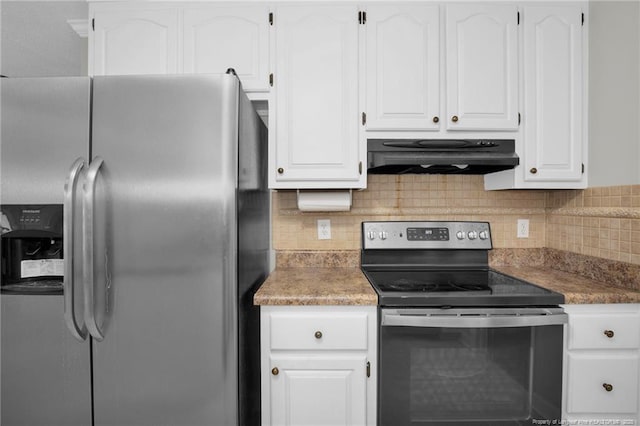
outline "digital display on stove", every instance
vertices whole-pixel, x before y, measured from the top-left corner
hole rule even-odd
[[[449,228],[407,228],[407,240],[412,241],[449,241]]]

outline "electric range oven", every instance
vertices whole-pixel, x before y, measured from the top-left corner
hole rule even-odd
[[[559,305],[564,302],[564,296],[491,269],[488,265],[488,252],[492,247],[490,225],[485,222],[363,222],[362,228],[361,268],[379,296],[379,355],[378,424],[382,426],[476,426],[531,425],[554,420],[559,424],[561,419],[563,334],[567,316]]]

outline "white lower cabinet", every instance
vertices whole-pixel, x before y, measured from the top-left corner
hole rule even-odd
[[[377,308],[373,306],[261,306],[261,348],[262,424],[266,426],[341,425],[376,425]]]
[[[583,423],[586,424],[607,424],[640,425],[640,304],[611,304],[609,305],[567,305],[563,307],[570,316],[565,341],[563,418],[571,424],[581,424],[586,421],[611,423]]]

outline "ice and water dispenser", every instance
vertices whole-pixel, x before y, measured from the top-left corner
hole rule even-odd
[[[64,270],[63,263],[63,204],[49,204],[47,205],[0,205],[1,271],[2,276],[1,289],[3,293],[54,294],[61,294]]]

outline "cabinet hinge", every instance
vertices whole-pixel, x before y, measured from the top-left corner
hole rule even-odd
[[[517,25],[520,25],[520,13],[518,10],[517,15]]]
[[[272,73],[270,74],[269,75],[269,84],[272,88],[273,86],[274,78],[274,74]]]
[[[584,163],[582,163],[581,167],[581,171],[583,175],[585,172],[585,167]]]
[[[518,113],[518,125],[522,124],[521,123],[521,115],[522,114]]]
[[[584,26],[585,19],[585,15],[583,12],[581,15],[581,25]]]
[[[366,113],[364,112],[362,112],[362,125],[366,125]]]
[[[366,22],[366,12],[364,11],[359,11],[358,14],[358,20],[359,24],[364,25]]]
[[[360,176],[361,174],[362,176],[363,169],[363,165],[361,160],[359,163],[358,169],[359,171]]]
[[[273,16],[273,12],[270,12],[269,15],[269,24],[272,25],[273,25],[273,21],[274,17]]]
[[[371,370],[370,366],[370,362],[367,361],[366,366],[366,373],[367,377],[370,377]]]
[[[92,30],[95,31],[95,18],[92,18],[92,23],[91,21],[92,26]]]

